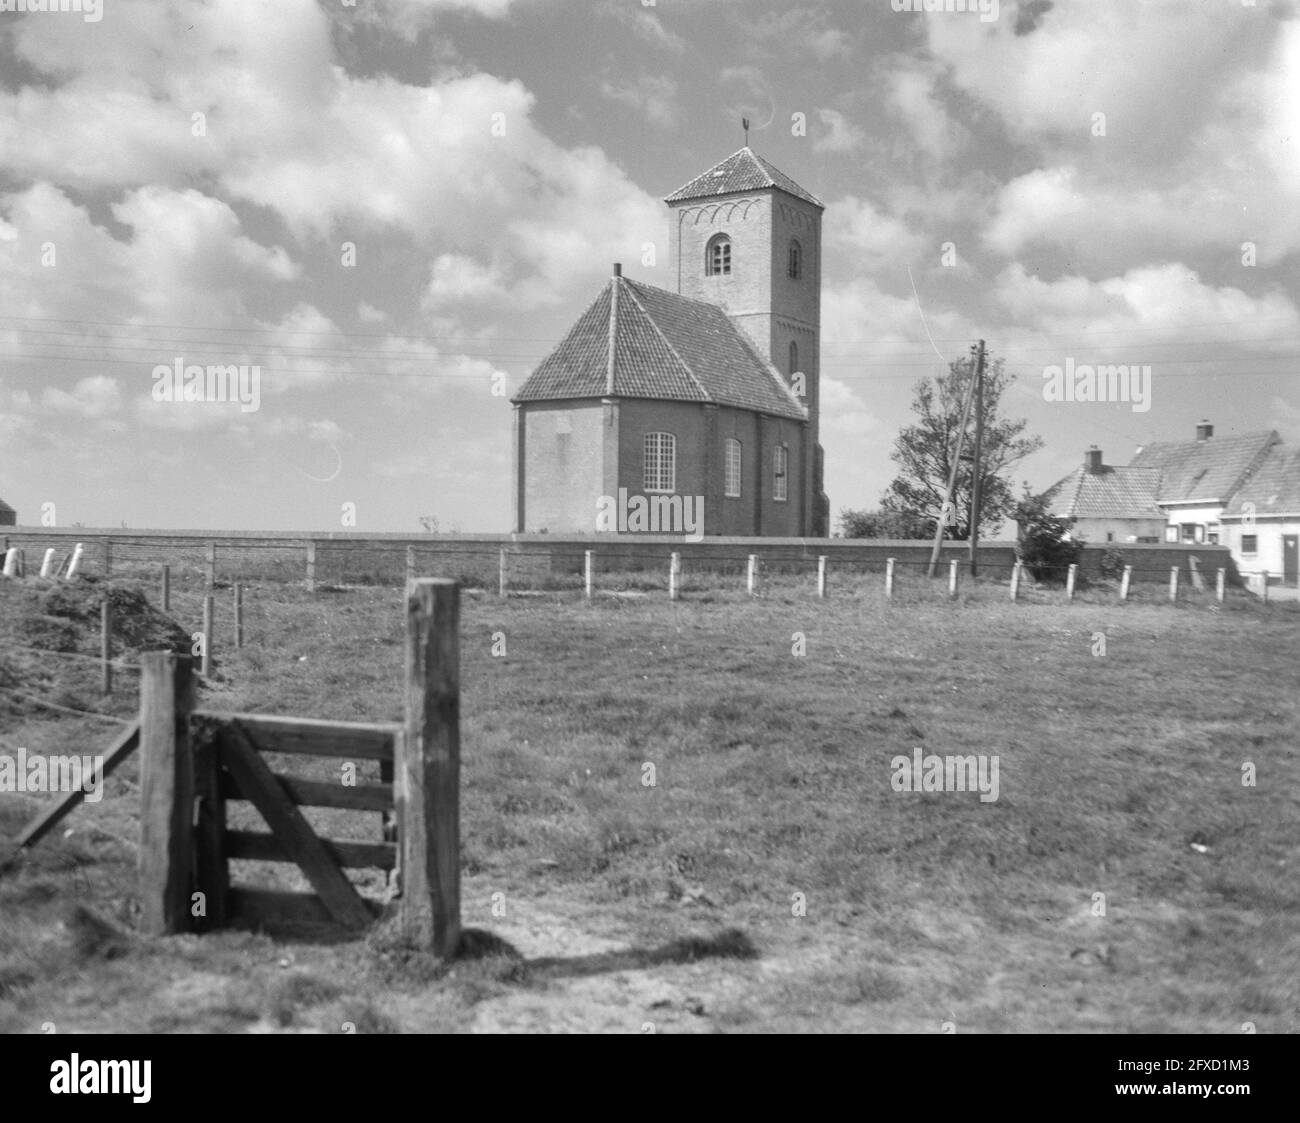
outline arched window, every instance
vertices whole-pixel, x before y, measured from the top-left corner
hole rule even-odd
[[[795,239],[791,239],[789,246],[787,274],[789,278],[798,280],[801,276],[802,263],[800,243]]]
[[[777,501],[786,501],[788,497],[788,447],[783,444],[775,446],[773,461],[774,478],[773,499]]]
[[[706,249],[706,258],[705,267],[706,275],[729,275],[731,271],[731,241],[728,235],[718,234],[709,240]]]
[[[789,373],[792,377],[798,370],[798,351],[797,342],[793,341],[789,344]]]
[[[648,492],[670,493],[675,490],[675,435],[664,432],[654,432],[645,434],[644,442],[643,467],[644,490]]]
[[[725,447],[726,451],[725,472],[725,497],[741,497],[742,446],[740,441],[735,439],[727,439]]]

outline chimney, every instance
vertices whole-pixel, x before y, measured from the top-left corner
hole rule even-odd
[[[621,277],[621,263],[613,263],[613,277]]]
[[[1209,423],[1205,418],[1196,428],[1196,438],[1198,442],[1203,442],[1213,437],[1213,425]]]
[[[1085,469],[1088,474],[1097,474],[1101,472],[1102,468],[1102,452],[1095,444],[1085,451],[1085,458],[1084,463]]]

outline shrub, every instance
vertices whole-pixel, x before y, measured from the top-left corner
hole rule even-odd
[[[1128,564],[1127,560],[1123,553],[1113,548],[1107,548],[1103,553],[1098,564],[1098,570],[1101,577],[1106,580],[1117,581],[1121,579],[1125,568]]]
[[[1021,531],[1016,555],[1037,581],[1064,582],[1069,565],[1078,563],[1086,543],[1081,539],[1073,536],[1070,531],[1075,522],[1073,518],[1063,519],[1049,514],[1046,495],[1033,496],[1026,494],[1015,510],[1014,517]]]

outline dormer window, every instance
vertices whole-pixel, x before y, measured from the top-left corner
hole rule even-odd
[[[706,250],[706,275],[713,276],[731,274],[731,240],[725,233],[714,236],[708,243]]]
[[[802,268],[800,243],[793,238],[789,244],[787,276],[791,279],[798,280],[801,276]]]

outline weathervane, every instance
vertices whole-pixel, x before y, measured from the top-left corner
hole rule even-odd
[[[744,132],[745,147],[748,147],[748,134],[750,126],[750,120],[746,117],[742,116],[742,125]]]

